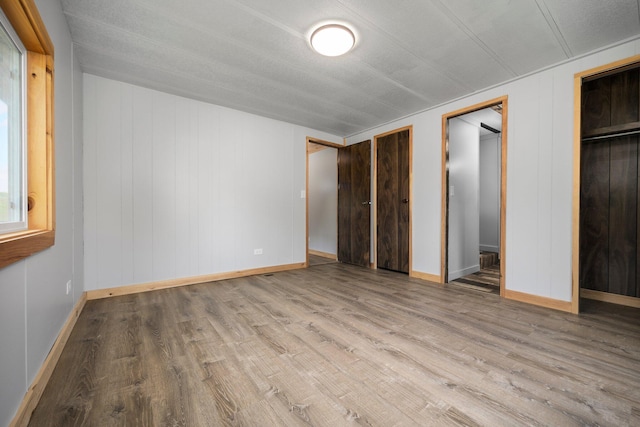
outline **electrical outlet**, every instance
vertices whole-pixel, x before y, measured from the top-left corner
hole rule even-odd
[[[257,248],[259,249],[254,249],[254,255],[262,255],[263,253],[263,249],[261,248]]]
[[[69,280],[66,285],[66,293],[68,296],[71,290],[72,284],[71,280]]]

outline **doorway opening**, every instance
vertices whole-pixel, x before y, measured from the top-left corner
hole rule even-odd
[[[639,111],[640,89],[640,55],[575,74],[574,81],[574,145],[573,196],[572,290],[571,312],[580,313],[581,298],[640,308],[640,202],[640,115]]]
[[[441,246],[441,279],[443,283],[453,282],[479,290],[498,293],[503,297],[505,292],[506,248],[506,168],[508,100],[505,96],[442,115],[442,203]]]
[[[338,176],[337,165],[338,149],[344,145],[307,137],[306,160],[306,257],[305,265],[307,267],[329,263],[337,260],[338,235],[337,226],[338,204],[337,191],[338,187],[337,180]]]

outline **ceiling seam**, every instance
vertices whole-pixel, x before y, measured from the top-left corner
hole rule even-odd
[[[342,8],[358,16],[362,20],[368,23],[372,27],[381,33],[382,33],[398,47],[419,61],[424,64],[436,74],[448,79],[459,86],[460,86],[466,90],[471,90],[464,82],[443,73],[436,68],[433,64],[433,62],[415,53],[407,48],[395,37],[393,35],[371,21],[356,10],[350,7],[343,2],[343,0],[336,0]]]
[[[223,0],[229,3],[233,3],[236,7],[241,9],[255,17],[260,19],[282,30],[303,40],[305,39],[305,36],[297,31],[254,9],[241,3],[236,0]]]
[[[560,45],[566,56],[568,58],[572,57],[573,55],[572,51],[560,29],[553,15],[546,4],[545,0],[535,0],[538,8],[542,14],[546,21],[549,27],[553,33],[557,41]]]
[[[514,77],[519,76],[516,72],[500,58],[500,56],[495,52],[485,43],[468,27],[440,0],[435,0],[434,4],[440,8],[442,12],[446,14],[449,19],[461,30],[490,56],[495,61]]]

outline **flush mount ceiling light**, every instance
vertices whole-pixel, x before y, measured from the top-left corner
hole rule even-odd
[[[355,43],[355,34],[347,27],[340,24],[328,24],[318,28],[311,34],[310,43],[313,49],[320,54],[327,56],[339,56],[344,54],[351,50]]]

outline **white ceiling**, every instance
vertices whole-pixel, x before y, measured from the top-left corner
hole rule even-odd
[[[86,72],[310,127],[340,136],[346,136],[411,114],[619,41],[640,35],[640,0],[240,0],[61,0],[82,69]],[[318,56],[308,47],[307,34],[319,24],[329,19],[351,23],[358,36],[357,48],[343,57],[331,58]]]

